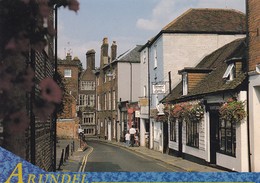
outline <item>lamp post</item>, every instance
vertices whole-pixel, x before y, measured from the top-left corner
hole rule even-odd
[[[57,78],[58,73],[57,68],[58,70],[58,66],[57,62],[58,58],[57,52],[58,48],[57,44],[58,36],[57,38],[58,24],[58,7],[62,6],[57,4],[55,5],[54,6],[54,10],[55,22],[54,26],[56,31],[56,33],[54,41],[55,46],[54,48],[55,56],[54,73],[54,81],[58,82],[57,81],[58,76]],[[53,171],[56,172],[56,161],[57,155],[56,151],[57,133],[57,109],[55,109],[53,116],[52,122],[53,124],[53,156],[54,156],[53,161]]]

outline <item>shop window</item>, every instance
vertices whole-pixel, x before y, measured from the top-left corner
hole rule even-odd
[[[175,119],[171,119],[170,122],[170,141],[176,142],[176,120]]]
[[[199,123],[195,122],[191,122],[190,121],[186,122],[186,141],[188,146],[194,147],[198,148],[199,146]]]
[[[233,156],[237,155],[236,154],[236,128],[235,123],[232,123],[229,121],[222,120],[219,127],[219,152],[225,154]]]

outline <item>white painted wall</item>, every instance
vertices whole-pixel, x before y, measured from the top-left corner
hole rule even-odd
[[[140,76],[139,81],[140,79],[139,92],[139,97],[148,97],[148,58],[148,48],[146,48],[142,50],[140,54]],[[140,146],[145,146],[145,131],[146,133],[145,126],[145,119],[149,119],[148,115],[149,111],[148,112],[149,107],[147,106],[140,106]]]
[[[118,65],[118,102],[121,97],[122,102],[123,101],[130,101],[131,98],[133,103],[134,102],[138,101],[140,92],[138,91],[140,91],[139,86],[140,88],[140,63],[131,63],[133,64],[123,62],[119,62]],[[132,75],[131,72],[131,66],[132,68]],[[132,83],[132,90],[131,87],[131,81]],[[131,94],[131,89],[132,91],[132,97]],[[131,78],[132,76],[132,80]]]
[[[168,72],[171,71],[172,83],[173,87],[177,85],[181,79],[181,75],[178,75],[178,71],[186,67],[193,67],[197,65],[203,58],[217,49],[234,40],[239,38],[246,37],[243,35],[227,35],[205,34],[163,34],[162,39],[163,52],[163,56],[161,56],[163,60],[163,78],[168,78]]]
[[[260,75],[258,74],[254,74],[249,77],[249,112],[250,132],[250,150],[252,155],[251,156],[251,161],[252,171],[256,172],[260,172],[260,123]]]

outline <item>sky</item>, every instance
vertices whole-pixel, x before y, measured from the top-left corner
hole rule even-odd
[[[58,10],[58,57],[62,59],[66,58],[66,53],[70,52],[73,58],[77,56],[81,61],[83,65],[83,68],[86,68],[86,51],[93,49],[96,51],[96,67],[99,67],[100,55],[100,48],[104,37],[107,37],[109,42],[109,48],[114,40],[116,41],[117,47],[117,54],[119,55],[132,48],[136,45],[143,45],[151,38],[158,34],[163,27],[179,16],[190,8],[222,8],[235,9],[245,13],[245,0],[79,0],[80,4],[80,10],[76,13],[62,7]]]

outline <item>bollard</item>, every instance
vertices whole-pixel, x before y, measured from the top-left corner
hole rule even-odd
[[[62,151],[60,160],[58,170],[61,170],[61,167],[63,164],[64,150],[63,148]]]

